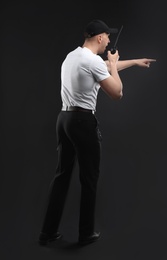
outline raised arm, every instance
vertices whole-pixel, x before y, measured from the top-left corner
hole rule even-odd
[[[156,59],[146,58],[139,58],[141,59],[137,59],[123,60],[119,60],[117,63],[117,70],[119,71],[129,68],[133,66],[138,66],[146,68],[149,68],[151,64],[151,63],[156,61]],[[104,61],[106,62],[109,73],[110,71],[110,67],[109,62],[108,60]]]

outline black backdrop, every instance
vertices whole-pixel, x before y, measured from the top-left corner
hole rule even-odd
[[[2,1],[0,14],[1,22],[1,50],[0,54],[1,68],[1,164],[0,187],[0,250],[3,260],[16,259],[60,259],[64,258],[93,259],[130,259],[137,260],[150,259],[165,260],[167,256],[166,248],[167,216],[166,162],[167,158],[166,114],[167,109],[166,66],[166,42],[165,38],[166,20],[165,5],[164,1],[126,1],[120,0],[109,3],[104,1],[100,3],[89,1],[80,2],[52,1],[39,2],[33,1]],[[78,235],[79,185],[77,164],[75,169],[60,229],[64,235],[64,240],[54,246],[47,248],[39,248],[37,241],[43,219],[43,215],[50,182],[54,175],[56,163],[56,142],[55,129],[56,119],[61,107],[60,92],[60,66],[67,53],[84,42],[82,32],[85,24],[94,18],[103,19],[107,24],[118,28],[123,24],[123,29],[118,44],[120,59],[126,59],[146,57],[158,59],[149,69],[134,67],[120,72],[124,87],[124,95],[121,101],[113,101],[100,91],[98,96],[97,113],[103,138],[102,147],[101,173],[98,187],[97,210],[97,227],[102,233],[102,239],[98,242],[81,249],[73,247]],[[111,44],[115,40],[111,37]]]

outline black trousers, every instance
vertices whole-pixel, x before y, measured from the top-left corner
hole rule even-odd
[[[95,115],[89,112],[71,111],[61,111],[58,116],[56,126],[58,159],[55,176],[51,184],[49,194],[47,207],[43,225],[42,232],[50,234],[57,232],[61,219],[66,199],[74,165],[76,159],[77,157],[79,168],[79,176],[81,188],[79,223],[79,235],[89,235],[94,231],[95,217],[95,209],[97,188],[97,184],[99,176],[100,168],[101,140],[101,134],[99,130],[98,121]]]

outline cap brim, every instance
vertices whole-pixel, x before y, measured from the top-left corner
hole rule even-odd
[[[113,33],[118,33],[118,29],[116,28],[109,28],[109,32],[115,34]]]

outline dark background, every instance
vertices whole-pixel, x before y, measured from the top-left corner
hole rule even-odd
[[[166,260],[167,256],[166,244],[167,240],[167,191],[166,187],[167,159],[167,125],[166,121],[167,105],[166,64],[166,14],[165,1],[127,1],[120,0],[111,2],[84,1],[80,2],[60,1],[47,1],[43,2],[29,1],[2,1],[0,10],[1,28],[1,49],[0,53],[1,69],[1,150],[0,201],[0,252],[2,260],[16,259],[20,260],[39,259],[89,259],[139,260],[151,259]],[[82,248],[74,247],[78,237],[78,219],[80,187],[78,177],[78,166],[76,165],[60,229],[64,236],[63,240],[47,248],[39,247],[37,242],[44,214],[45,205],[50,183],[54,175],[56,164],[56,145],[55,126],[57,116],[61,108],[60,91],[60,66],[67,53],[83,43],[83,30],[85,25],[94,18],[102,19],[111,27],[123,27],[118,44],[120,59],[140,58],[145,57],[154,58],[158,61],[148,69],[134,67],[120,72],[124,87],[124,97],[119,101],[113,101],[100,90],[98,98],[97,113],[103,138],[102,148],[101,172],[98,189],[96,226],[102,233],[102,239],[96,243]],[[111,37],[111,46],[115,36]]]

